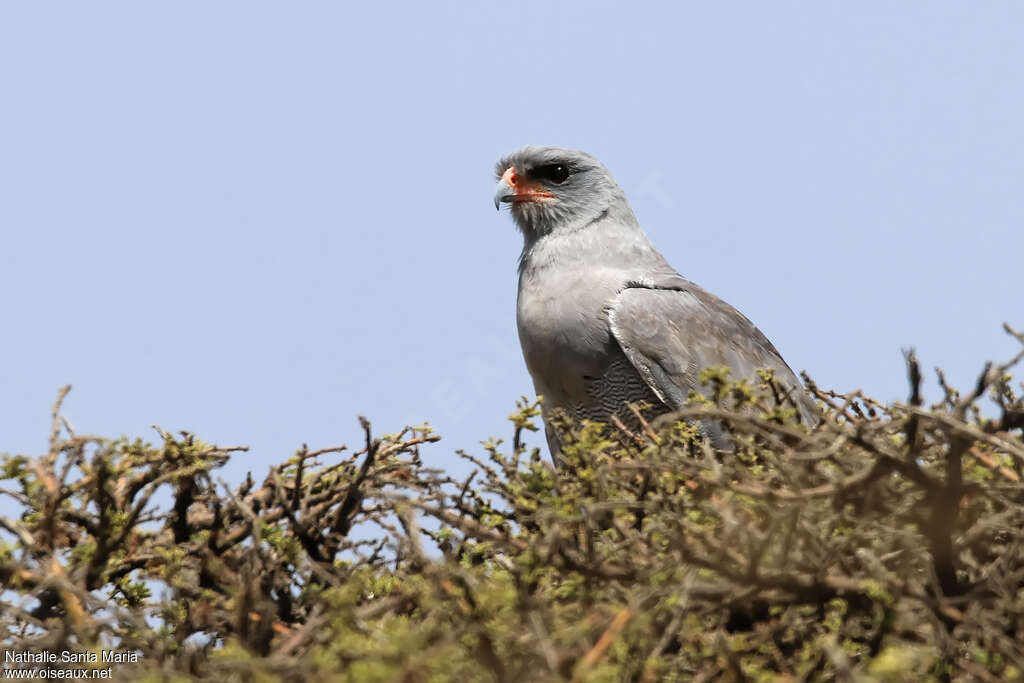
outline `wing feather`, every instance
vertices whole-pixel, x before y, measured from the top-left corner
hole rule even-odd
[[[729,366],[732,378],[756,380],[759,368],[771,369],[796,402],[803,418],[811,425],[817,421],[817,408],[779,352],[756,326],[732,306],[678,275],[671,275],[627,283],[607,311],[612,333],[627,357],[658,397],[673,408],[682,408],[691,391],[705,393],[698,376],[703,368],[718,365]]]

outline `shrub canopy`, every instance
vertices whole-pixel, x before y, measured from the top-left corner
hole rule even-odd
[[[986,366],[971,392],[958,393],[941,378],[943,400],[924,406],[918,362],[909,352],[910,400],[888,406],[860,394],[824,392],[808,382],[823,407],[823,421],[813,429],[797,424],[769,374],[757,386],[732,380],[719,368],[705,373],[712,398],[695,397],[687,410],[636,430],[557,421],[567,443],[557,472],[537,450],[523,446],[523,431],[537,429],[539,406],[524,399],[511,417],[513,438],[486,442],[470,476],[460,481],[427,464],[439,438],[425,425],[376,437],[365,419],[360,448],[302,449],[262,478],[228,488],[215,473],[239,448],[210,446],[191,434],[161,433],[157,443],[76,435],[54,407],[50,451],[38,457],[4,456],[1,493],[16,502],[21,515],[1,518],[0,573],[5,586],[1,622],[6,649],[89,652],[104,648],[139,654],[135,664],[115,665],[114,678],[147,680],[558,681],[837,678],[1006,680],[1024,676],[1024,438],[1024,408],[1007,372],[1012,363]],[[694,425],[710,418],[726,426],[734,445],[728,453],[711,450]],[[995,404],[992,418],[978,408],[986,396]]]

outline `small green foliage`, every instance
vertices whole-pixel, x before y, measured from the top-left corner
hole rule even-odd
[[[146,600],[151,597],[151,591],[149,587],[146,583],[127,579],[119,579],[107,595],[118,602],[120,605],[131,609],[135,609],[143,607]]]
[[[10,479],[22,481],[28,474],[27,466],[29,462],[28,458],[22,455],[12,456],[6,453],[0,454],[0,478],[5,479]]]

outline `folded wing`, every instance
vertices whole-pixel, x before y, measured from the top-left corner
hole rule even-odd
[[[776,378],[786,389],[796,404],[803,420],[809,425],[817,422],[817,407],[777,350],[752,322],[727,303],[678,275],[667,275],[631,282],[622,290],[607,311],[612,333],[631,363],[659,398],[674,409],[683,407],[691,391],[706,393],[699,380],[699,372],[706,367],[720,365],[730,368],[732,378],[757,381],[757,370],[764,368],[773,370]]]

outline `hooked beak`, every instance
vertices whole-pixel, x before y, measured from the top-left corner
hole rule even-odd
[[[496,187],[494,196],[496,209],[500,209],[502,203],[529,201],[538,201],[552,198],[552,195],[536,182],[516,174],[515,169],[510,167],[503,173]]]
[[[495,210],[499,210],[502,203],[509,203],[515,200],[516,194],[516,190],[514,186],[515,178],[515,173],[513,169],[509,168],[504,173],[497,184],[494,195]]]

